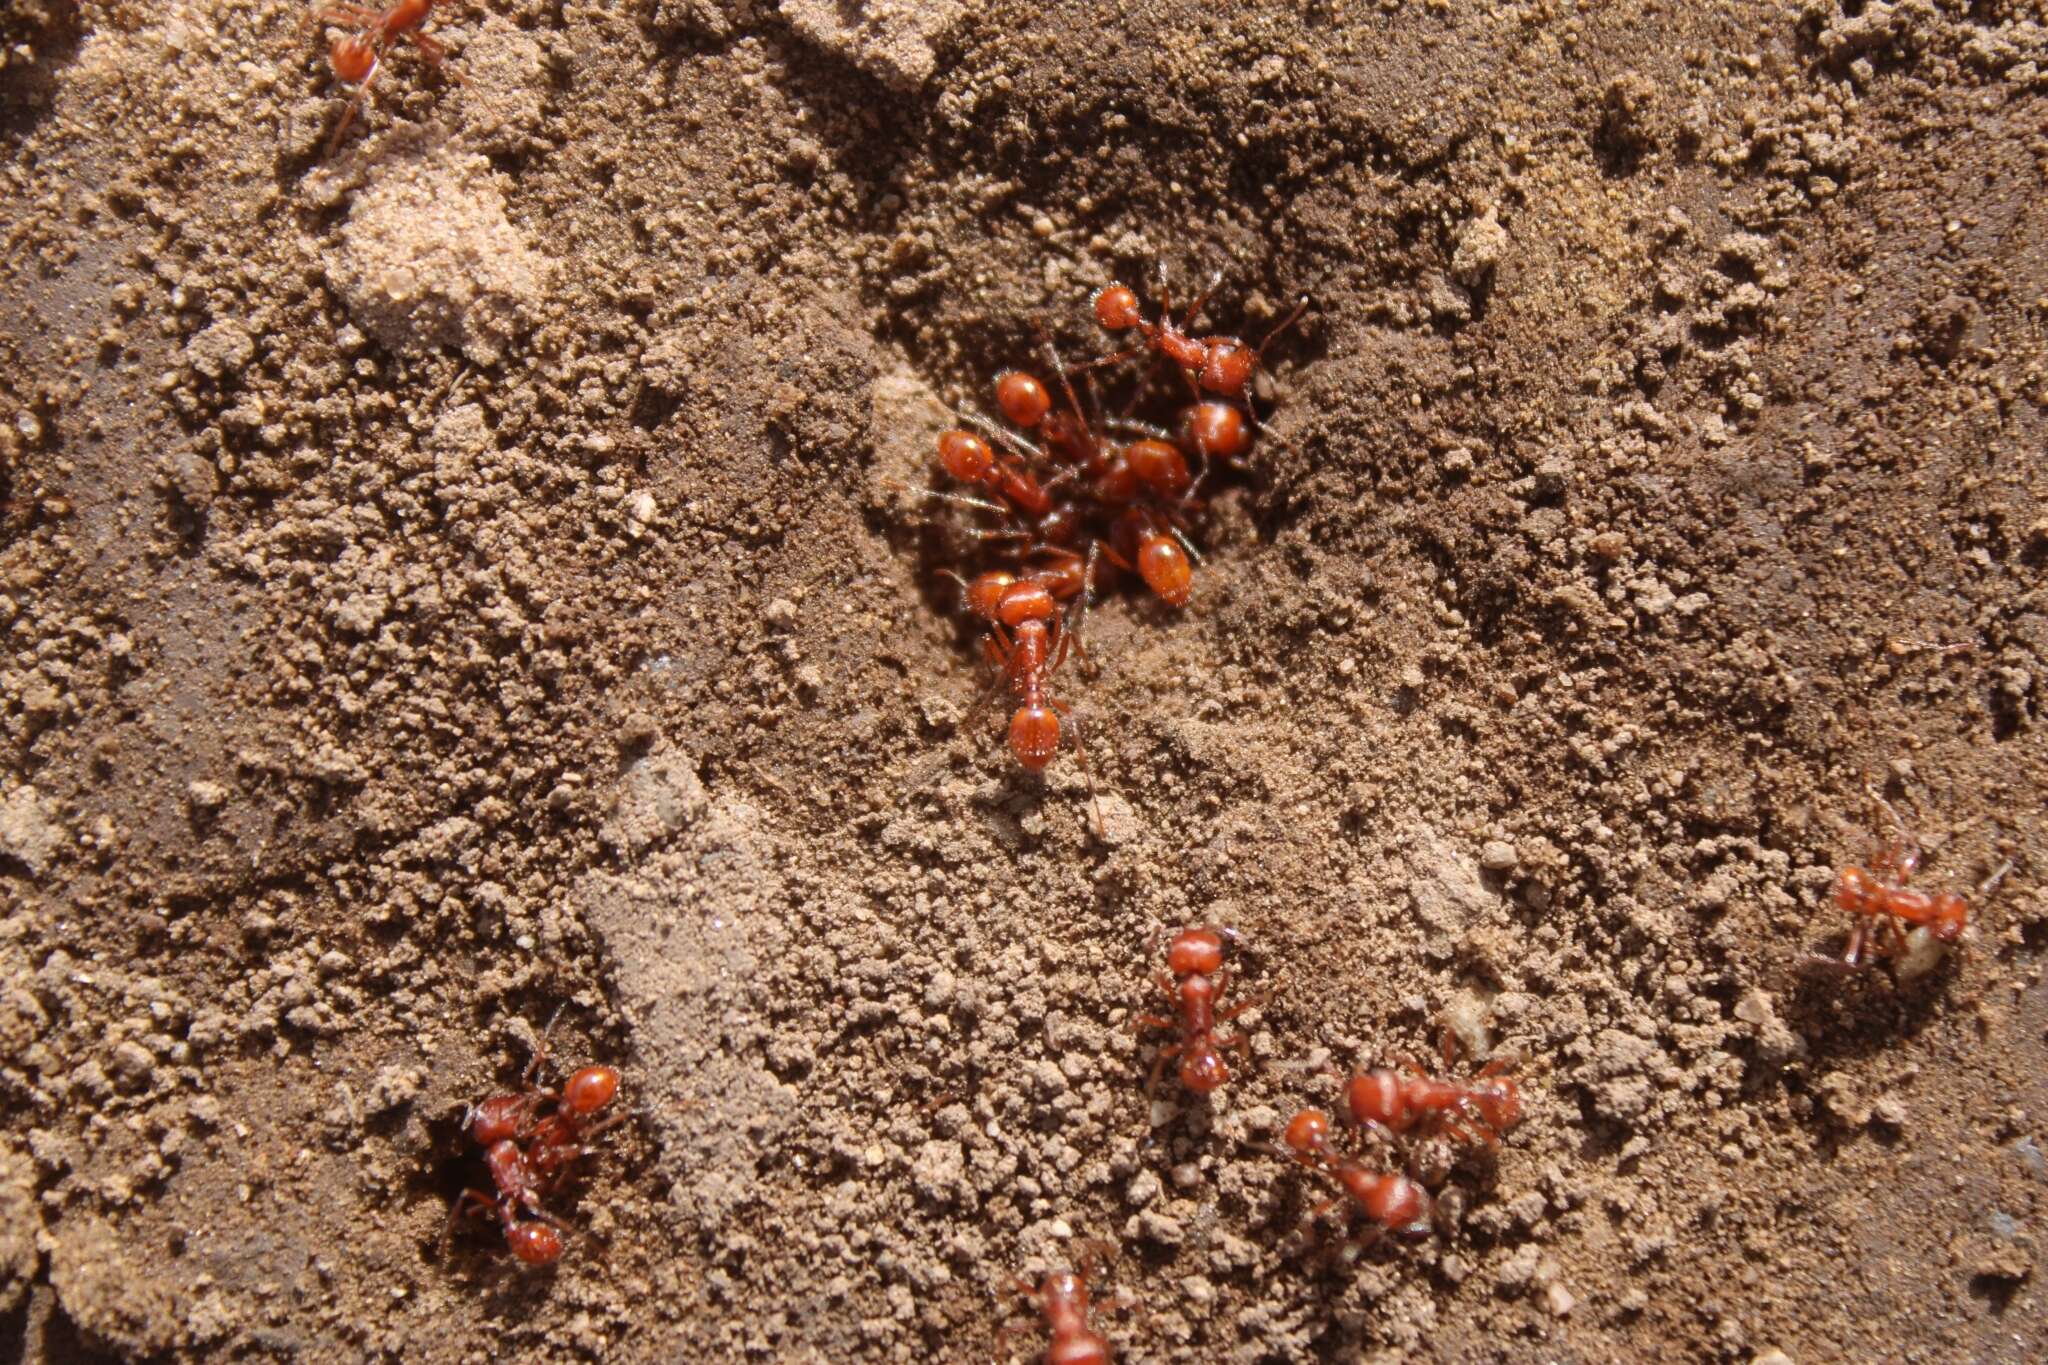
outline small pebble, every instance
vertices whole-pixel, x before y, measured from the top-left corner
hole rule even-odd
[[[1483,846],[1480,857],[1480,866],[1485,872],[1496,875],[1505,875],[1513,871],[1518,863],[1518,854],[1514,845],[1502,840],[1489,840]]]

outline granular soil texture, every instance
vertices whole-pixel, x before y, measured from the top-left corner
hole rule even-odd
[[[1015,1286],[1108,1241],[1094,1319],[1125,1360],[2015,1360],[2048,1353],[2043,687],[2048,685],[2048,21],[2024,3],[967,3],[706,0],[438,5],[443,72],[400,49],[334,155],[325,150],[348,95],[297,5],[24,1],[0,16],[0,1330],[20,1360],[1025,1360],[1046,1340]],[[1269,355],[1251,476],[1216,500],[1188,608],[1112,596],[1057,683],[1083,725],[1101,819],[1071,750],[1034,779],[1008,756],[921,488],[946,414],[1050,337],[1073,357],[1107,350],[1087,297],[1162,260],[1183,294],[1218,269],[1215,325],[1256,337],[1304,291],[1312,311]],[[1434,1051],[1447,1024],[1475,1057],[1515,1057],[1528,1115],[1496,1152],[1411,1146],[1442,1214],[1433,1236],[1358,1246],[1314,1210],[1329,1186],[1274,1150],[1289,1114],[1338,1099],[1333,1070]],[[515,1083],[548,1021],[553,1059],[618,1065],[629,1114],[548,1205],[571,1231],[555,1268],[521,1270],[487,1219],[446,1228],[456,1194],[485,1180],[464,1107]],[[1213,1096],[1146,1090],[1162,928],[1227,924],[1248,1049]],[[1956,952],[1829,973],[1849,925],[1829,886],[1886,831],[1873,789],[1920,835],[1920,886],[1973,895],[1973,928]]]

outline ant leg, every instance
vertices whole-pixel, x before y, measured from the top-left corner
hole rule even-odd
[[[1076,647],[1087,661],[1091,678],[1099,674],[1099,668],[1083,648],[1086,622],[1093,598],[1101,541],[1097,538],[1091,538],[1084,561],[1082,587],[1078,609],[1078,621],[1072,633],[1075,640]]]
[[[1305,294],[1300,297],[1295,307],[1283,320],[1270,330],[1255,352],[1255,358],[1262,360],[1263,354],[1272,341],[1297,322],[1309,305],[1309,296]]]
[[[1184,330],[1190,329],[1210,298],[1223,282],[1225,272],[1218,270],[1213,273],[1204,289],[1189,306],[1181,325]]]
[[[1174,1044],[1163,1048],[1158,1052],[1149,1073],[1145,1091],[1148,1102],[1154,1098],[1161,1077],[1168,1062],[1179,1055],[1185,1050],[1183,1044]]]
[[[1069,368],[1075,374],[1137,358],[1145,354],[1147,349],[1143,346],[1124,350],[1072,364]]]
[[[1901,885],[1907,881],[1919,864],[1920,850],[1916,839],[1895,808],[1874,785],[1866,784],[1866,794],[1882,810],[1893,826],[1893,837],[1882,857]]]
[[[1450,1027],[1446,1024],[1440,1038],[1440,1050],[1444,1065],[1447,1074],[1454,1070],[1457,1056],[1457,1040]]]
[[[1081,721],[1068,704],[1046,697],[1047,703],[1068,719],[1073,724],[1076,753],[1082,765],[1089,792],[1091,806],[1095,820],[1095,830],[1099,838],[1105,829],[1096,786],[1086,748]]]
[[[1130,1023],[1134,1034],[1144,1028],[1150,1028],[1171,1030],[1179,1027],[1175,1020],[1163,1016],[1148,1014],[1141,1014],[1134,1017]]]
[[[327,146],[326,155],[332,157],[352,122],[370,94],[370,86],[381,69],[382,57],[378,56],[373,58],[370,68],[364,75],[355,94],[350,101]]]
[[[450,53],[446,45],[416,30],[410,30],[404,36],[418,48],[423,56],[436,71],[460,85],[466,86],[471,83],[457,68],[444,64]]]
[[[365,29],[377,26],[381,23],[382,15],[380,11],[362,5],[344,2],[314,8],[306,12],[301,21],[303,27],[325,22]]]
[[[1268,996],[1259,996],[1243,1000],[1217,1011],[1214,1017],[1220,1022],[1227,1022],[1271,1002]]]
[[[482,1191],[472,1188],[465,1188],[453,1205],[440,1239],[440,1253],[445,1258],[452,1243],[454,1232],[460,1220],[467,1214],[480,1213],[484,1216],[495,1216],[497,1212],[497,1202]]]

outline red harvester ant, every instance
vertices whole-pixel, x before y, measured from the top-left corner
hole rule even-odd
[[[1144,319],[1135,290],[1115,281],[1096,292],[1091,303],[1098,324],[1110,332],[1138,331],[1144,346],[1089,363],[1100,364],[1133,357],[1148,348],[1177,365],[1199,391],[1242,401],[1268,345],[1303,315],[1309,303],[1306,295],[1268,334],[1255,350],[1237,337],[1217,335],[1196,338],[1186,332],[1222,279],[1220,271],[1189,307],[1181,323],[1174,323],[1162,280],[1160,318],[1155,322]]]
[[[1108,1365],[1112,1358],[1107,1340],[1088,1326],[1090,1299],[1088,1284],[1099,1258],[1112,1250],[1103,1242],[1082,1243],[1082,1255],[1076,1270],[1051,1272],[1035,1287],[1021,1278],[1014,1281],[1015,1292],[1039,1305],[1046,1319],[1052,1337],[1043,1359],[1047,1365]],[[1001,1334],[1007,1336],[1021,1327],[1015,1323]]]
[[[1502,1074],[1513,1066],[1509,1060],[1498,1058],[1488,1063],[1469,1086],[1431,1078],[1412,1061],[1403,1061],[1401,1072],[1382,1067],[1352,1076],[1345,1087],[1345,1105],[1354,1124],[1376,1125],[1398,1136],[1420,1126],[1462,1142],[1479,1142],[1490,1148],[1498,1146],[1501,1136],[1521,1120],[1523,1108],[1515,1081]],[[1442,1051],[1447,1069],[1455,1059],[1452,1034],[1445,1032]]]
[[[1178,1019],[1142,1013],[1133,1020],[1133,1027],[1178,1030],[1181,1040],[1158,1051],[1147,1084],[1148,1096],[1155,1088],[1167,1062],[1179,1056],[1178,1075],[1184,1087],[1199,1094],[1211,1093],[1227,1082],[1230,1073],[1221,1053],[1226,1048],[1244,1049],[1247,1041],[1242,1034],[1217,1038],[1214,1025],[1231,1020],[1264,1002],[1256,998],[1219,1010],[1215,1008],[1228,983],[1222,968],[1224,931],[1208,928],[1185,928],[1175,935],[1168,949],[1168,965],[1173,977],[1161,973],[1154,978],[1177,1010]]]
[[[418,31],[431,14],[436,0],[397,0],[384,10],[354,3],[326,4],[308,13],[306,23],[328,22],[354,27],[356,31],[335,41],[330,48],[330,63],[338,80],[358,87],[328,144],[327,153],[331,157],[368,94],[370,85],[381,66],[384,56],[402,40],[411,42],[431,64],[440,70],[447,51],[442,44]],[[451,69],[447,73],[460,82],[463,78]]]
[[[1403,1174],[1374,1173],[1357,1162],[1339,1155],[1331,1144],[1331,1119],[1321,1110],[1305,1109],[1293,1116],[1282,1137],[1294,1161],[1331,1176],[1375,1225],[1365,1235],[1369,1241],[1386,1232],[1409,1236],[1425,1234],[1430,1230],[1433,1208],[1431,1197],[1422,1184]],[[1309,1218],[1311,1222],[1339,1201],[1333,1198],[1311,1211]]]
[[[462,1191],[451,1214],[449,1230],[466,1211],[499,1218],[512,1254],[529,1265],[549,1265],[563,1254],[562,1223],[540,1206],[541,1198],[561,1187],[575,1161],[589,1152],[587,1140],[624,1120],[623,1114],[591,1122],[616,1097],[620,1073],[608,1066],[587,1066],[571,1074],[559,1093],[533,1084],[546,1056],[544,1043],[529,1062],[518,1091],[491,1096],[470,1109],[464,1125],[482,1147],[496,1194],[472,1188]],[[541,1116],[540,1108],[552,1099],[553,1111]]]
[[[1872,955],[1897,956],[1906,948],[1907,933],[1902,922],[1924,926],[1935,941],[1948,945],[1957,941],[1968,926],[1968,906],[1963,897],[1952,893],[1928,894],[1905,887],[1921,861],[1919,845],[1889,802],[1872,789],[1867,794],[1886,813],[1895,828],[1892,838],[1866,869],[1852,865],[1839,870],[1832,892],[1838,907],[1861,917],[1851,930],[1839,966],[1853,971],[1867,966]],[[1986,895],[2011,868],[2009,862],[1979,887],[1978,896]]]

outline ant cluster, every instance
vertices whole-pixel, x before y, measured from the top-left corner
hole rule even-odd
[[[483,1151],[495,1192],[468,1188],[458,1198],[451,1213],[448,1232],[465,1212],[498,1219],[512,1254],[525,1265],[550,1265],[563,1255],[565,1225],[542,1207],[541,1199],[561,1189],[577,1160],[591,1152],[587,1140],[623,1121],[623,1113],[599,1121],[596,1116],[610,1105],[619,1090],[620,1074],[611,1066],[587,1066],[572,1072],[559,1091],[534,1085],[546,1056],[544,1045],[536,1051],[516,1091],[491,1096],[469,1110],[463,1125]]]
[[[1093,317],[1109,333],[1134,333],[1137,345],[1069,367],[1048,340],[1043,347],[1048,379],[1019,368],[999,373],[993,390],[1001,421],[970,410],[936,442],[939,468],[956,487],[931,490],[930,496],[973,514],[960,534],[978,548],[967,573],[946,571],[961,587],[963,605],[985,628],[984,653],[1018,703],[1007,730],[1010,749],[1021,766],[1040,772],[1056,754],[1070,705],[1052,695],[1051,680],[1071,652],[1080,651],[1087,607],[1104,591],[1129,576],[1170,607],[1184,607],[1192,598],[1197,554],[1193,538],[1213,479],[1241,466],[1260,427],[1248,391],[1267,346],[1303,314],[1306,298],[1254,348],[1234,336],[1190,334],[1220,276],[1175,320],[1163,287],[1158,317],[1148,319],[1132,289],[1113,283],[1093,296]],[[1106,417],[1095,407],[1093,373],[1132,359],[1143,362],[1121,413]],[[1146,419],[1141,412],[1157,395],[1156,373],[1162,360],[1178,373],[1186,397],[1158,414],[1173,417],[1169,427]],[[1087,763],[1077,726],[1075,747]]]

